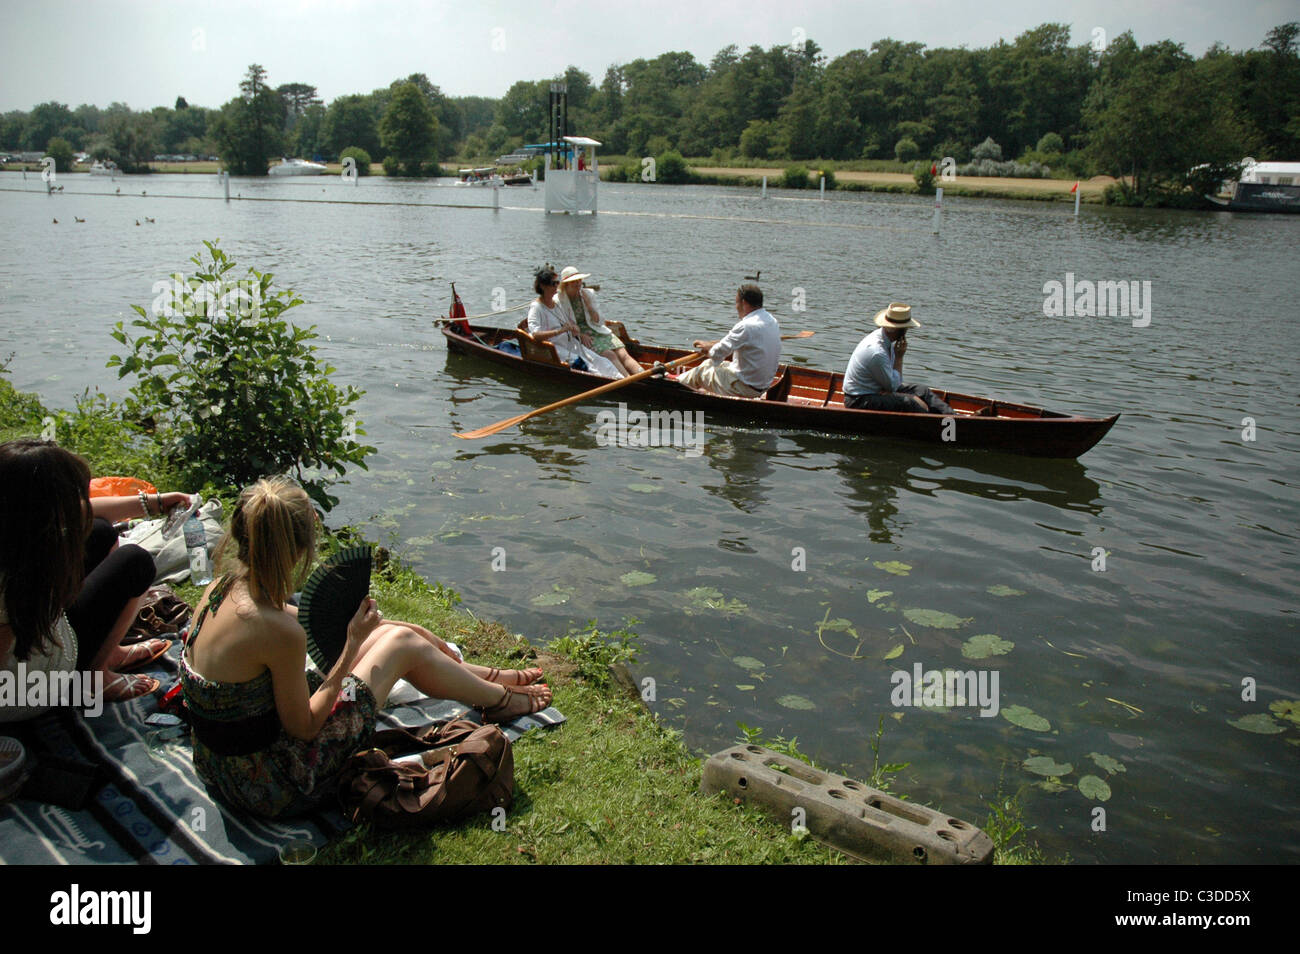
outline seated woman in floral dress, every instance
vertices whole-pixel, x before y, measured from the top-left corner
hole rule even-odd
[[[440,637],[415,624],[384,620],[372,599],[363,600],[348,626],[346,646],[327,677],[305,674],[307,636],[287,598],[309,568],[316,553],[316,515],[306,493],[286,477],[260,481],[242,494],[215,557],[222,573],[206,590],[181,660],[181,679],[193,730],[194,768],[213,794],[238,807],[265,817],[281,817],[308,811],[332,793],[342,766],[374,729],[376,715],[397,681],[403,677],[430,696],[457,700],[480,709],[487,721],[505,721],[544,709],[551,701],[551,690],[539,682],[541,670],[497,670],[462,663]]]
[[[575,266],[567,266],[560,274],[561,295],[557,296],[561,305],[567,308],[579,330],[581,342],[624,371],[629,376],[645,370],[630,356],[621,340],[604,322],[596,308],[592,294],[582,284],[584,279],[590,277],[588,273],[580,273]]]

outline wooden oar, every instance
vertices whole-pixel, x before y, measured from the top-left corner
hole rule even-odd
[[[455,432],[456,437],[464,439],[476,439],[494,434],[520,423],[533,417],[601,395],[653,376],[659,371],[653,367],[641,372],[554,403],[518,416],[513,417],[482,428],[465,432]],[[693,352],[664,365],[665,371],[705,356],[705,352]]]

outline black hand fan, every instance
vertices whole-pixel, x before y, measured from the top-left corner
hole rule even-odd
[[[299,605],[298,619],[308,636],[307,647],[311,659],[323,673],[328,673],[341,654],[346,643],[348,624],[369,592],[373,550],[369,547],[355,547],[339,551],[313,571],[304,586]]]

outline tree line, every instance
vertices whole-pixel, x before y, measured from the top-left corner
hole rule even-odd
[[[1205,165],[1213,175],[1247,154],[1262,159],[1300,159],[1300,23],[1290,22],[1271,29],[1258,49],[1233,51],[1218,43],[1198,59],[1168,39],[1141,47],[1127,31],[1105,43],[1070,46],[1068,25],[1047,23],[983,49],[930,48],[886,38],[828,61],[811,38],[796,46],[724,48],[705,66],[687,52],[671,52],[608,67],[600,84],[575,66],[565,70],[571,130],[600,139],[609,153],[636,156],[672,151],[717,160],[923,160],[988,161],[994,141],[997,157],[1044,164],[1081,176],[1102,173],[1123,176],[1137,200],[1185,187],[1190,170]],[[54,136],[130,168],[160,152],[219,153],[233,172],[264,173],[263,159],[282,153],[336,160],[349,148],[384,160],[394,174],[419,174],[432,161],[456,156],[488,159],[546,137],[549,78],[517,81],[502,98],[448,97],[422,73],[368,93],[341,96],[326,106],[308,83],[271,86],[262,67],[254,65],[241,84],[239,95],[217,110],[185,104],[136,114],[117,102],[106,109],[50,103],[0,117],[0,149],[46,148]]]

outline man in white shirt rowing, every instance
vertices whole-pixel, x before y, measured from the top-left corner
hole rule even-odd
[[[761,396],[770,386],[779,366],[781,353],[780,331],[776,319],[763,308],[763,294],[756,284],[745,284],[738,289],[734,303],[740,319],[723,339],[716,341],[695,340],[692,346],[698,351],[708,350],[708,358],[675,379],[689,387],[721,395],[754,398]]]
[[[905,412],[925,412],[952,415],[954,409],[933,394],[927,386],[902,383],[902,366],[907,347],[906,334],[908,329],[921,327],[912,317],[910,305],[895,302],[875,315],[874,322],[878,329],[864,337],[853,352],[846,371],[843,386],[845,408]]]

